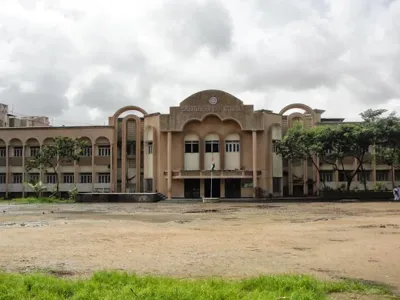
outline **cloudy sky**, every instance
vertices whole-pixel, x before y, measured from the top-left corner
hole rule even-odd
[[[204,89],[221,89],[233,94],[248,104],[254,104],[256,109],[266,108],[276,111],[293,102],[300,102],[326,111],[325,117],[345,117],[351,120],[358,119],[358,113],[368,108],[384,108],[400,110],[400,0],[162,0],[0,0],[0,103],[8,103],[16,115],[48,115],[55,125],[101,124],[120,107],[131,104],[141,106],[149,112],[168,112],[168,106],[175,105],[191,94]]]

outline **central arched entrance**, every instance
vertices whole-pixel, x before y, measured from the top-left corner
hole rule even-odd
[[[143,129],[144,117],[148,113],[143,109],[136,106],[126,106],[114,112],[116,113],[109,119],[109,124],[114,126],[114,137],[112,149],[113,153],[112,182],[112,188],[113,192],[118,192],[122,193],[129,192],[141,192],[144,190],[143,185],[143,169],[144,165],[143,158],[143,137],[144,131]],[[122,117],[120,116],[128,111],[130,113]]]
[[[309,161],[305,160],[303,161],[289,161],[284,163],[286,167],[283,172],[283,185],[284,195],[297,196],[301,197],[313,194],[318,184],[314,184],[317,180],[316,170],[312,168],[312,165]],[[295,103],[286,106],[281,110],[279,114],[282,115],[282,119],[283,131],[285,132],[295,124],[299,122],[304,126],[308,128],[314,127],[317,121],[317,115],[313,109],[307,105],[300,103]],[[294,109],[303,111],[302,113],[298,112],[294,112],[284,116],[283,114]],[[309,171],[310,164],[312,170]]]

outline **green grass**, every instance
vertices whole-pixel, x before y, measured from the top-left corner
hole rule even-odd
[[[0,273],[0,300],[29,299],[47,300],[54,299],[86,299],[91,300],[102,299],[117,300],[122,299],[175,300],[216,299],[220,300],[239,299],[291,299],[296,300],[326,299],[330,293],[351,292],[362,294],[390,295],[390,291],[384,287],[371,285],[357,281],[349,280],[334,282],[319,281],[310,276],[288,275],[265,276],[243,280],[201,279],[175,279],[162,277],[138,276],[120,272],[98,272],[88,279],[64,279],[42,274],[18,274]]]
[[[65,203],[71,203],[76,202],[72,200],[60,199],[49,197],[38,197],[40,198],[32,197],[27,197],[25,198],[15,198],[8,200],[3,200],[1,201],[6,201],[11,204],[46,204]]]

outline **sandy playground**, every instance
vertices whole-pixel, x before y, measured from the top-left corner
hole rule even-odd
[[[45,270],[61,275],[88,275],[97,270],[111,269],[124,270],[138,273],[190,277],[217,276],[236,278],[269,273],[308,273],[324,279],[330,278],[351,277],[388,284],[400,292],[400,203],[334,203],[270,204],[204,204],[198,203],[114,204],[11,205],[4,202],[0,204],[0,269],[17,272],[36,270]]]

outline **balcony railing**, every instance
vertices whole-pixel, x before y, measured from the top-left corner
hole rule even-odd
[[[253,174],[253,170],[216,170],[212,172],[212,176],[215,178],[252,178]],[[207,178],[211,177],[211,171],[209,170],[172,170],[172,176],[174,179],[185,178]],[[168,175],[168,171],[164,171],[164,176]],[[261,175],[261,171],[257,171],[257,176]]]

